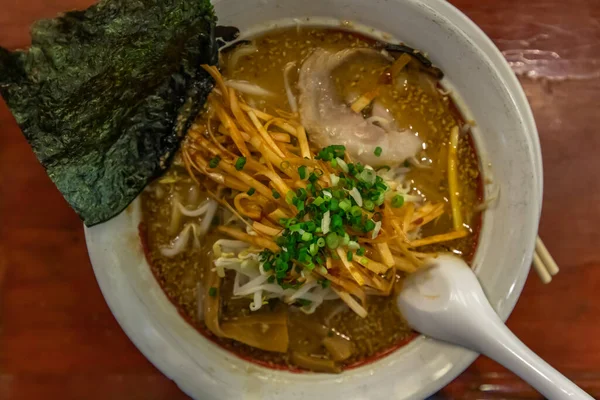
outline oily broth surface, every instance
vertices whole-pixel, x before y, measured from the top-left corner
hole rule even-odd
[[[214,337],[198,317],[197,296],[207,268],[212,268],[212,244],[220,237],[215,234],[207,236],[199,249],[191,249],[173,258],[163,257],[158,248],[167,246],[176,234],[170,228],[171,199],[174,194],[189,208],[195,208],[207,196],[199,193],[190,194],[192,183],[183,169],[173,166],[164,177],[152,184],[142,197],[147,253],[153,272],[168,296],[190,323],[219,344],[243,357],[274,366],[290,366],[288,355],[263,351],[232,340]],[[342,301],[325,301],[313,314],[308,316],[293,308],[273,301],[257,312],[266,312],[275,307],[285,307],[288,312],[290,349],[328,358],[327,352],[321,345],[322,335],[339,335],[353,341],[353,355],[343,365],[355,364],[396,346],[411,337],[412,333],[398,312],[394,295],[389,297],[370,296],[368,303],[368,316],[364,320],[348,309],[340,312]],[[400,128],[416,131],[426,145],[420,160],[427,168],[412,168],[407,177],[418,194],[433,202],[447,201],[447,147],[451,127],[462,121],[449,99],[417,77],[406,74],[402,86],[382,92],[379,98],[395,117]],[[275,93],[275,97],[268,99],[254,99],[254,106],[274,114],[278,110],[289,111],[283,77],[283,69],[288,62],[295,62],[297,66],[317,47],[333,50],[369,46],[369,41],[354,34],[345,32],[307,28],[299,31],[295,29],[275,31],[254,40],[258,52],[239,58],[236,66],[230,67],[231,51],[221,55],[222,74],[229,79],[247,80]],[[458,146],[462,209],[466,225],[475,227],[475,233],[461,240],[420,249],[424,251],[450,250],[467,258],[471,256],[476,244],[479,215],[471,211],[481,202],[478,160],[470,140],[463,135]],[[385,65],[381,60],[358,59],[335,70],[333,76],[343,97],[372,90]],[[223,298],[222,319],[231,319],[250,313],[248,299],[231,299],[232,276],[228,275],[221,292]],[[422,231],[424,236],[450,231],[452,225],[449,204],[445,214]],[[294,68],[289,77],[293,83],[298,79]],[[160,183],[169,181],[172,176],[177,176],[177,183]],[[181,225],[194,219],[183,217]],[[398,275],[397,293],[403,276]],[[221,223],[218,216],[214,223]]]

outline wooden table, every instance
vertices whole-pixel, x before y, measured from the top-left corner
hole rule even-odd
[[[508,324],[523,341],[541,356],[596,397],[600,397],[600,187],[600,158],[596,155],[600,149],[600,7],[597,0],[508,0],[502,1],[456,0],[455,4],[477,23],[514,62],[524,53],[531,61],[514,65],[532,105],[540,133],[544,156],[545,180],[544,200],[540,234],[561,267],[561,272],[550,285],[543,286],[532,272]],[[0,399],[178,399],[187,397],[144,358],[122,331],[111,314],[96,283],[87,255],[81,223],[47,177],[30,150],[4,103],[0,99]],[[440,398],[482,399],[489,398],[536,399],[539,395],[514,375],[488,359],[480,357],[473,365],[439,394]],[[0,45],[13,49],[28,45],[28,26],[37,18],[54,16],[58,11],[86,6],[90,0],[34,0],[27,2],[0,0]]]

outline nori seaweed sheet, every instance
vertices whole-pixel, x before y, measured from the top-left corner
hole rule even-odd
[[[38,21],[31,29],[32,44],[28,51],[11,52],[0,47],[0,91],[36,155],[50,177],[66,199],[88,226],[106,221],[124,210],[149,182],[167,168],[182,139],[213,87],[213,79],[199,66],[204,63],[215,64],[217,60],[217,47],[214,34],[216,20],[210,0],[103,0],[86,10],[68,12],[54,19]]]

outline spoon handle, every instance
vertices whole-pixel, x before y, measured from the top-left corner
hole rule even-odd
[[[489,304],[481,305],[491,308],[486,314],[488,321],[483,321],[479,325],[481,331],[479,335],[470,335],[473,349],[485,355],[501,364],[519,376],[530,384],[543,395],[550,400],[559,399],[594,399],[538,356],[520,341],[497,316]]]

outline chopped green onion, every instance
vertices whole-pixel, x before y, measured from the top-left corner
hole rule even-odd
[[[356,241],[352,240],[348,242],[348,245],[347,245],[350,250],[357,250],[361,247],[360,246]]]
[[[307,167],[305,166],[300,166],[298,169],[298,171],[299,175],[302,180],[306,178],[306,171]]]
[[[326,243],[324,238],[322,237],[320,237],[317,241],[316,243],[318,247],[324,247]]]
[[[350,214],[355,217],[361,216],[362,215],[362,211],[360,207],[356,206],[352,206],[350,210]]]
[[[272,190],[272,194],[275,199],[279,199],[281,197],[279,193],[274,189]]]
[[[217,293],[217,289],[216,287],[213,287],[209,288],[209,296],[214,297],[216,297]]]
[[[382,148],[378,146],[377,146],[374,151],[374,153],[378,158],[382,153]]]
[[[323,280],[321,283],[322,288],[326,289],[327,288],[330,286],[331,282],[328,280]]]
[[[338,165],[337,159],[333,159],[332,161],[331,159],[331,166],[334,168],[336,168]]]
[[[297,197],[302,200],[305,200],[307,196],[307,191],[303,188],[298,188],[296,192]]]
[[[312,240],[313,236],[312,234],[308,232],[304,232],[301,237],[302,241],[308,241]]]
[[[288,229],[289,231],[294,232],[298,231],[302,228],[302,224],[298,223],[295,224],[288,227]]]
[[[235,166],[236,170],[240,171],[241,170],[243,169],[246,163],[246,158],[244,157],[239,157],[236,161]]]
[[[315,243],[311,243],[309,247],[309,251],[312,256],[313,254],[313,256],[317,254],[319,250],[319,246]]]
[[[374,202],[371,200],[366,200],[363,202],[363,206],[366,210],[370,211],[373,211],[375,206]]]
[[[331,229],[336,229],[343,226],[343,223],[341,215],[335,214],[331,217]]]
[[[372,231],[375,227],[375,222],[370,219],[368,220],[367,220],[364,226],[365,231]]]
[[[352,251],[348,251],[347,254],[347,259],[348,261],[352,261],[353,255]]]
[[[344,232],[344,235],[342,239],[342,243],[340,243],[344,246],[347,246],[349,244],[350,240],[350,238],[348,234]]]
[[[332,145],[327,147],[326,147],[321,150],[320,151],[315,158],[320,160],[329,161],[335,158],[339,157],[343,157],[345,152],[345,147],[342,145]]]
[[[312,203],[313,204],[317,206],[319,206],[325,202],[325,201],[322,196],[321,198],[320,196],[316,198],[315,198]]]
[[[296,197],[293,191],[291,190],[286,193],[286,203],[289,204],[293,204],[294,201]]]
[[[346,212],[349,210],[350,210],[351,206],[352,206],[350,200],[346,199],[345,199],[339,202],[339,208]]]
[[[357,175],[358,180],[365,183],[370,186],[373,186],[376,182],[376,178],[377,176],[375,171],[369,168],[365,168],[362,172]]]
[[[340,239],[338,235],[334,232],[330,232],[326,237],[325,239],[327,247],[331,249],[335,249],[339,247],[340,241]]]
[[[212,168],[216,168],[220,162],[221,160],[222,159],[218,156],[216,156],[210,160],[209,163],[209,167]]]
[[[401,195],[397,195],[393,197],[391,203],[392,207],[397,208],[399,208],[403,206],[404,202],[404,197]]]
[[[248,195],[251,196],[255,193],[256,190],[254,190],[256,189],[251,187],[247,192]]]
[[[335,211],[338,210],[339,206],[339,202],[336,198],[332,198],[330,201],[329,208],[331,211]]]
[[[380,192],[378,195],[377,199],[374,200],[375,204],[378,206],[379,206],[384,203],[385,199],[385,192]]]
[[[359,248],[356,252],[357,255],[362,256],[365,254],[365,248],[361,248],[363,247]]]

